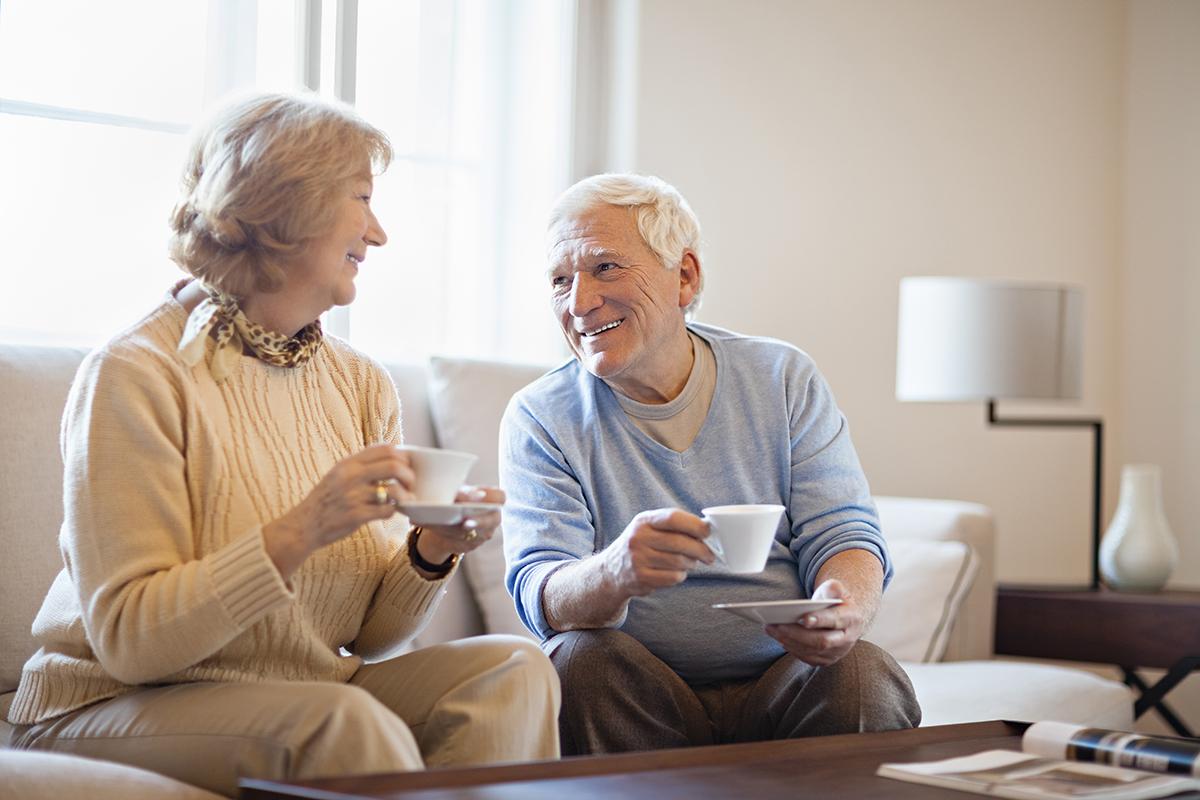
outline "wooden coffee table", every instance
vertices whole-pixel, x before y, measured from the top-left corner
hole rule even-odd
[[[325,800],[357,798],[400,798],[404,800],[447,800],[461,797],[476,800],[517,800],[610,798],[662,800],[666,798],[873,798],[895,800],[910,798],[963,798],[963,793],[876,777],[874,772],[880,763],[936,760],[991,749],[1019,749],[1024,724],[995,721],[887,732],[681,749],[504,766],[320,779],[291,784],[257,780],[243,780],[241,797],[250,800],[305,798]]]

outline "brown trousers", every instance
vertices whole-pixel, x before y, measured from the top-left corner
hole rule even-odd
[[[921,713],[908,677],[889,654],[869,642],[859,641],[846,656],[831,666],[813,667],[786,653],[758,678],[691,687],[635,639],[615,629],[571,631],[553,636],[542,644],[558,672],[562,686],[560,737],[564,755],[597,754],[917,727]]]

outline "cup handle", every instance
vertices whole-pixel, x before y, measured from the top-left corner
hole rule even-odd
[[[729,566],[723,550],[718,540],[711,535],[711,520],[705,517],[701,518],[710,525],[710,534],[702,540],[714,555],[719,563]]]

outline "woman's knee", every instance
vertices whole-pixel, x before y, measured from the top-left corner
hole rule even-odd
[[[559,705],[560,699],[559,677],[549,657],[532,641],[524,637],[508,635],[490,635],[466,640],[494,655],[483,658],[484,662],[494,660],[506,667],[505,673],[518,692],[528,700],[547,697],[551,699],[555,708]]]
[[[379,771],[402,771],[422,767],[419,750],[406,724],[359,688],[338,683],[268,681],[261,683],[229,683],[213,682],[171,685],[140,690],[89,706],[53,721],[27,729],[32,735],[19,744],[116,761],[168,775],[221,794],[236,794],[238,778],[288,779]]]
[[[424,766],[416,740],[404,721],[365,690],[352,684],[297,684],[297,691],[304,692],[305,700],[286,736],[294,775],[309,776],[420,769]]]

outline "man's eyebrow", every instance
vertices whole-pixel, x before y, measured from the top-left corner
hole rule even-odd
[[[600,245],[593,245],[584,247],[570,258],[554,263],[545,270],[547,275],[572,268],[567,262],[584,261],[619,259],[623,257],[620,251]]]
[[[582,255],[586,258],[592,259],[597,258],[619,258],[622,254],[617,250],[601,246],[592,246],[584,249]]]

